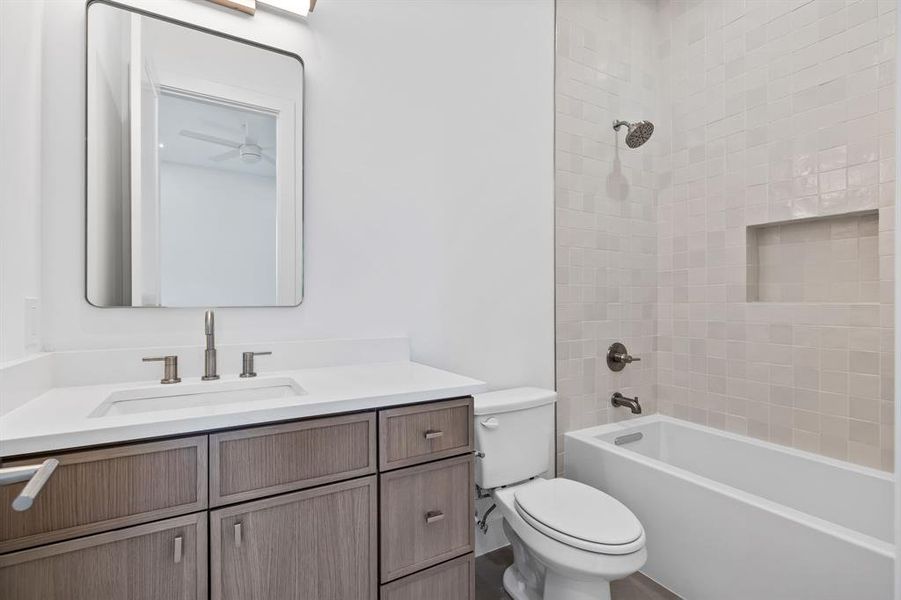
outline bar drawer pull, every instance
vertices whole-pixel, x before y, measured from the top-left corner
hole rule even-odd
[[[183,548],[183,539],[180,535],[174,539],[174,560],[175,564],[179,564],[182,560]]]
[[[424,435],[426,440],[431,440],[441,438],[444,434],[444,432],[440,430],[427,430]]]
[[[15,467],[0,468],[0,486],[18,483],[24,481],[28,482],[12,502],[12,509],[19,512],[28,510],[59,464],[58,460],[50,458],[39,464]]]
[[[234,526],[234,530],[235,546],[240,548],[242,544],[242,524],[237,522]]]
[[[430,511],[426,513],[426,523],[430,524],[438,522],[444,519],[445,517],[444,513],[440,511]]]

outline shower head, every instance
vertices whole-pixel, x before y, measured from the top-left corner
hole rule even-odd
[[[649,140],[654,131],[654,126],[652,122],[646,120],[634,123],[630,123],[626,121],[619,120],[613,122],[613,128],[618,131],[621,126],[627,125],[627,133],[625,139],[627,146],[631,148],[636,148],[642,145]]]

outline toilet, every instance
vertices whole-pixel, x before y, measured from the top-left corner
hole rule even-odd
[[[476,451],[476,483],[485,492],[490,493],[503,518],[503,527],[514,552],[514,563],[504,573],[504,589],[515,600],[610,600],[610,582],[638,571],[646,563],[645,535],[642,525],[627,507],[609,495],[582,483],[561,478],[550,479],[541,477],[553,467],[554,455],[556,392],[537,388],[517,388],[475,395],[474,424]]]

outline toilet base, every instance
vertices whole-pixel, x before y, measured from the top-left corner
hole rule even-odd
[[[610,582],[600,577],[584,580],[564,576],[547,567],[535,558],[512,529],[505,519],[502,525],[512,546],[515,563],[505,570],[503,578],[504,590],[515,600],[611,600]]]
[[[564,600],[611,600],[610,584],[606,581],[600,580],[589,582],[576,581],[557,577],[555,573],[546,573],[544,589],[543,594],[538,593],[534,588],[527,585],[515,565],[512,565],[505,570],[503,578],[504,589],[513,600],[541,600],[545,599]]]
[[[541,597],[532,589],[527,586],[516,566],[511,564],[505,571],[503,577],[503,586],[508,595],[514,600],[541,600]]]

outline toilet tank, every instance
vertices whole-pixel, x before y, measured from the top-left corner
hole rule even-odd
[[[556,392],[538,388],[515,388],[474,395],[474,418],[475,448],[485,456],[476,459],[476,483],[484,490],[512,484],[537,476],[551,469],[554,460],[555,420],[554,406],[556,399]]]

